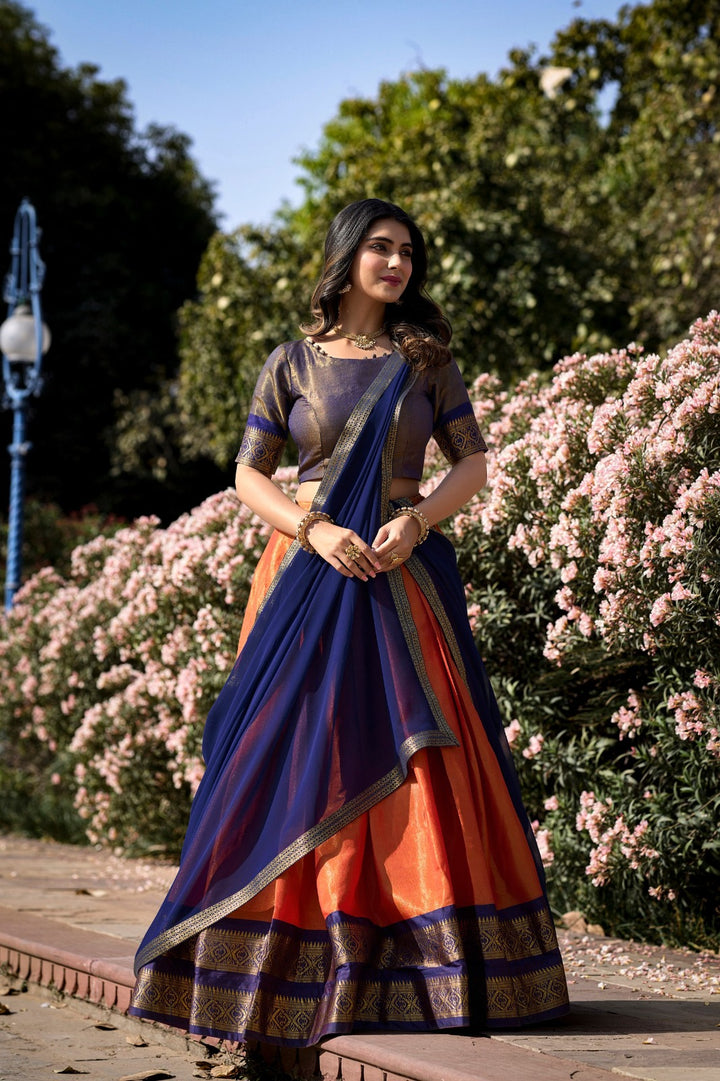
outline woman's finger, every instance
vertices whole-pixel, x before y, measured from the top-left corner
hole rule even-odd
[[[375,549],[387,540],[389,535],[388,524],[381,526],[374,539],[372,544],[372,548]]]
[[[360,568],[362,572],[374,576],[379,567],[380,562],[372,548],[368,545],[360,538],[354,535],[346,546],[343,555],[343,562],[348,565],[348,559],[356,566]]]
[[[405,552],[409,552],[408,545],[401,538],[395,537],[390,537],[382,544],[375,549],[375,554],[380,560],[384,562],[392,551]]]
[[[387,552],[383,561],[383,571],[387,571],[399,568],[403,565],[411,553],[397,548]]]
[[[364,581],[368,581],[368,573],[374,577],[376,573],[375,567],[370,565],[366,559],[359,544],[352,542],[345,547],[339,558],[351,576],[357,577]]]

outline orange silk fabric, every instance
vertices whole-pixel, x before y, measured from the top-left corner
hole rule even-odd
[[[309,930],[325,928],[325,916],[338,911],[384,926],[448,906],[494,905],[499,910],[538,898],[543,893],[534,863],[501,772],[482,725],[430,607],[408,570],[401,569],[422,648],[426,669],[445,716],[459,741],[458,747],[435,747],[417,751],[408,764],[408,777],[401,786],[288,869],[231,916],[240,919],[265,921],[275,918]],[[258,564],[242,629],[240,649],[251,629],[257,609],[292,539],[276,531]]]

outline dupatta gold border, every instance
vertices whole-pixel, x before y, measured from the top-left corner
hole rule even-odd
[[[405,740],[399,749],[399,760],[389,772],[322,822],[315,825],[280,853],[242,889],[164,931],[137,953],[135,964],[136,972],[155,958],[241,907],[293,864],[396,789],[404,781],[408,759],[422,747],[456,742],[452,733],[443,721],[445,732],[434,731],[416,734]],[[394,352],[389,358],[353,410],[337,443],[312,506],[318,510],[340,473],[345,458],[368,419],[376,403],[406,362],[399,352]],[[395,406],[382,456],[382,505],[386,506],[391,478],[389,466],[392,460],[400,407],[415,378],[412,372]],[[286,553],[262,603],[262,608],[300,546],[295,540]],[[406,638],[411,624],[409,604],[405,595],[405,612],[400,615]],[[423,689],[430,683],[426,673]],[[438,702],[432,716],[437,718]]]
[[[407,762],[422,747],[457,742],[449,729],[451,740],[437,732],[425,732],[408,737],[400,747],[399,760],[389,772],[352,800],[302,835],[280,853],[242,889],[164,931],[138,952],[135,962],[135,974],[155,958],[240,908],[291,866],[400,786],[405,779]]]
[[[411,555],[405,564],[428,602],[441,628],[459,673],[463,681],[467,686],[467,678],[465,665],[453,626],[443,606],[434,584],[425,566],[417,556]]]
[[[420,749],[435,746],[458,746],[458,741],[444,716],[425,666],[419,637],[400,568],[387,574],[401,627],[416,673],[436,724],[438,728],[409,736],[401,745],[398,760],[392,769],[372,785],[320,823],[313,826],[281,852],[242,889],[168,929],[151,941],[136,957],[135,968],[136,973],[155,958],[232,913],[250,900],[291,866],[399,787],[406,777],[408,760]],[[356,405],[337,443],[312,506],[316,510],[322,506],[328,491],[336,481],[344,460],[378,400],[406,362],[399,353],[393,353]],[[453,630],[433,583],[419,559],[412,555],[406,564],[429,603],[443,631],[461,676],[465,681],[465,669]],[[381,470],[381,506],[388,508],[392,461],[401,407],[416,378],[412,371],[395,405],[383,451]],[[295,540],[288,550],[263,601],[263,605],[300,547]]]
[[[425,741],[421,746],[457,746],[458,741],[446,720],[426,669],[417,628],[412,617],[412,611],[400,568],[387,572],[389,584],[405,641],[423,692],[437,726],[437,731],[424,733]],[[395,408],[383,454],[382,470],[383,474],[383,506],[389,509],[385,519],[390,517],[389,511],[390,505],[388,497],[391,483],[391,469],[400,411],[405,396],[409,391],[416,377],[414,372],[413,377],[403,392]],[[444,618],[441,622],[444,635],[453,632],[429,576],[425,575],[425,584],[429,589]],[[411,500],[400,499],[393,502],[399,505],[413,505]],[[420,562],[411,556],[404,566]],[[435,606],[428,595],[428,600],[435,613]],[[423,585],[418,581],[418,585],[424,593]],[[464,676],[464,666],[461,670]]]

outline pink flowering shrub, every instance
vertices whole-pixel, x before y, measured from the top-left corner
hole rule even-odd
[[[645,356],[639,347],[560,360],[549,379],[533,375],[509,393],[491,376],[478,379],[471,390],[477,415],[490,447],[490,485],[446,527],[454,534],[472,628],[496,689],[556,909],[579,908],[613,933],[719,945],[720,798],[720,317],[714,312],[664,357]],[[201,771],[200,746],[204,719],[232,664],[251,575],[268,531],[225,491],[163,530],[151,519],[76,548],[67,579],[46,568],[24,585],[0,639],[0,777],[31,778],[28,805],[50,792],[57,805],[71,806],[88,839],[126,850],[177,851]],[[430,454],[428,489],[438,482],[446,463]]]
[[[455,519],[454,527],[474,630],[511,728],[512,746],[537,837],[542,836],[551,894],[558,907],[578,907],[613,931],[718,943],[720,939],[720,868],[717,824],[720,819],[720,315],[714,313],[691,328],[691,337],[662,356],[645,356],[639,347],[588,357],[577,355],[560,360],[548,382],[532,376],[509,395],[487,378],[475,383],[476,409],[492,451],[490,487]]]
[[[73,551],[70,575],[64,580],[49,568],[38,573],[19,591],[0,640],[0,682],[5,690],[0,715],[0,739],[8,750],[4,767],[7,784],[32,771],[36,796],[49,789],[74,807],[87,839],[129,851],[154,849],[176,853],[183,836],[189,803],[202,774],[200,750],[204,719],[234,660],[251,574],[269,530],[240,505],[231,490],[212,497],[164,530],[152,519],[141,519],[111,537],[101,536]]]

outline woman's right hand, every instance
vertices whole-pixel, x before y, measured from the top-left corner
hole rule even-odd
[[[355,577],[365,581],[370,577],[374,577],[382,565],[371,547],[352,530],[321,520],[309,523],[304,536],[318,554],[340,573],[347,577]],[[241,501],[274,528],[293,537],[301,520],[307,512],[284,493],[266,476],[252,467],[239,464],[236,471],[236,490]],[[353,544],[357,549],[357,558],[351,558]]]
[[[305,532],[306,538],[318,554],[335,569],[344,576],[349,578],[356,577],[364,581],[374,577],[381,568],[381,563],[370,546],[354,531],[322,520],[310,523]]]

